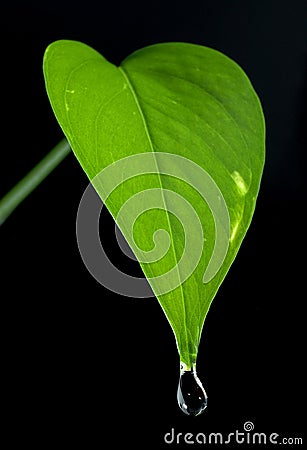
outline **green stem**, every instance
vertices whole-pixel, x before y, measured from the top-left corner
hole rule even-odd
[[[57,166],[70,152],[70,147],[66,139],[63,139],[21,180],[0,200],[0,226],[4,222],[21,202],[45,179]]]

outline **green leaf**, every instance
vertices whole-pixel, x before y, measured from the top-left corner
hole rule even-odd
[[[114,218],[136,256],[174,331],[181,361],[189,368],[195,363],[203,324],[211,302],[235,257],[251,221],[260,184],[264,161],[265,126],[260,102],[247,76],[236,63],[218,51],[202,46],[184,43],[166,43],[149,46],[133,53],[117,67],[87,45],[79,42],[62,40],[52,43],[46,50],[44,58],[44,72],[47,92],[56,117],[81,165]]]

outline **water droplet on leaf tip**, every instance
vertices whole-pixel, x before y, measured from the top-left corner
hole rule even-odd
[[[196,371],[196,367],[195,363],[189,371],[184,363],[180,363],[180,375],[177,394],[177,398],[179,406],[184,413],[191,416],[196,416],[200,414],[204,411],[207,406],[207,395],[203,387],[201,382],[197,376]]]

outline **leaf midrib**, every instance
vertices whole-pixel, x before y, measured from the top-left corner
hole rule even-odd
[[[135,102],[143,124],[145,131],[150,147],[151,151],[153,154],[160,186],[163,203],[165,209],[167,220],[168,225],[171,235],[172,243],[173,241],[173,237],[172,228],[170,222],[168,210],[166,206],[166,202],[165,197],[163,193],[163,185],[159,169],[158,163],[154,154],[155,153],[152,142],[144,115],[133,86],[127,74],[123,68],[119,66],[118,68],[127,83]],[[180,282],[180,287],[181,299],[183,307],[184,317],[186,342],[190,341],[188,339],[186,325],[186,307],[184,299],[185,299],[183,288]],[[176,251],[173,244],[172,246],[173,250],[173,254],[176,264],[179,281],[181,281],[181,277],[180,272],[178,268],[177,262],[178,262]]]

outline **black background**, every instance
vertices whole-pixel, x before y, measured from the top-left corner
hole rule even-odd
[[[186,417],[179,409],[176,402],[179,362],[173,334],[156,299],[132,299],[113,294],[97,283],[86,270],[79,254],[75,234],[76,214],[80,199],[89,181],[72,154],[22,203],[0,229],[1,267],[2,376],[3,410],[12,448],[16,439],[42,449],[49,444],[93,448],[102,447],[168,448],[162,437],[174,427],[176,432],[235,432],[248,420],[253,422],[257,432],[277,433],[287,437],[302,436],[305,423],[303,419],[305,378],[303,364],[306,357],[304,302],[305,253],[306,153],[306,5],[304,1],[158,1],[140,4],[125,2],[88,2],[78,5],[54,1],[45,5],[27,1],[1,10],[1,164],[0,193],[1,197],[63,137],[52,112],[45,91],[42,70],[42,56],[47,45],[57,39],[73,39],[83,41],[117,64],[131,52],[146,45],[168,41],[185,41],[213,47],[234,59],[248,74],[262,102],[267,126],[267,157],[263,179],[253,222],[239,253],[213,303],[206,320],[198,357],[198,372],[207,390],[209,401],[207,410],[197,418]],[[114,226],[108,215],[103,214],[110,237]]]

